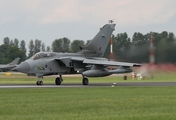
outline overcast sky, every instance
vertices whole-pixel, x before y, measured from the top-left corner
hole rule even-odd
[[[88,40],[92,39],[99,30],[104,24],[108,23],[108,20],[113,19],[116,24],[116,29],[114,32],[115,35],[119,33],[127,32],[127,34],[131,37],[134,32],[140,32],[144,34],[151,32],[149,31],[160,32],[165,31],[172,32],[176,35],[176,0],[49,0],[0,0],[0,44],[2,44],[5,37],[8,37],[13,40],[16,38],[21,41],[21,40],[25,40],[28,48],[29,40],[34,39],[32,40],[38,39],[45,43],[47,47],[52,45],[51,44],[55,39],[59,38],[68,37],[71,41],[76,39],[83,40]]]

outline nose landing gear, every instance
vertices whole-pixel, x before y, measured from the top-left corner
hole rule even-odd
[[[43,81],[38,81],[37,80],[36,85],[43,85]]]
[[[43,85],[43,81],[41,80],[43,77],[44,76],[39,76],[38,78],[38,82],[37,80],[36,85]]]

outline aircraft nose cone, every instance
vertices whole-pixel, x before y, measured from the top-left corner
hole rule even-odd
[[[30,67],[28,63],[26,62],[22,62],[22,63],[18,65],[15,69],[16,70],[23,73],[28,73],[30,69]]]

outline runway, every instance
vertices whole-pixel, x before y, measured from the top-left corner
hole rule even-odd
[[[84,88],[88,87],[86,88],[93,87],[120,87],[120,86],[124,87],[128,87],[133,86],[141,87],[154,86],[152,87],[159,86],[176,86],[176,82],[127,82],[129,83],[124,82],[121,82],[117,83],[91,83],[88,85],[83,85],[80,83],[81,84],[71,83],[67,83],[60,85],[49,84],[45,84],[41,86],[38,86],[34,84],[6,84],[0,85],[0,89],[5,88]]]

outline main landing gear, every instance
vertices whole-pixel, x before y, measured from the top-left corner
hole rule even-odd
[[[57,85],[61,85],[61,84],[63,80],[61,74],[59,78],[58,76],[55,80],[55,84]]]
[[[89,83],[89,81],[87,77],[86,79],[83,75],[82,84],[84,85],[88,85]]]
[[[61,74],[59,78],[58,76],[55,80],[55,84],[57,85],[61,85],[61,84],[63,80]],[[82,84],[84,85],[88,85],[89,83],[89,81],[87,77],[86,79],[83,75]]]
[[[43,77],[44,76],[39,76],[38,78],[38,82],[37,80],[36,85],[43,85],[43,81],[41,80]]]

